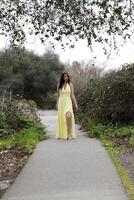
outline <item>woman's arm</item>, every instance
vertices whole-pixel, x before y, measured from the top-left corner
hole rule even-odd
[[[59,84],[57,84],[57,96],[56,107],[57,111],[58,109],[58,103],[60,94],[59,93]]]
[[[74,92],[73,84],[71,83],[70,82],[71,92],[71,98],[74,103],[76,111],[77,110],[78,112],[78,107],[77,102],[75,97]]]

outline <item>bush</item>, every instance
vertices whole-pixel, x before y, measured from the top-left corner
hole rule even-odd
[[[56,95],[57,94],[53,93],[54,94],[48,93],[44,101],[44,106],[45,104],[44,109],[55,109],[56,105]]]
[[[121,138],[126,137],[132,137],[130,136],[134,135],[134,126],[131,126],[127,127],[121,127],[116,130],[115,128],[114,135],[118,137],[123,137]]]
[[[18,131],[19,131],[25,128],[28,128],[32,126],[34,122],[38,122],[38,118],[36,114],[36,103],[33,101],[26,100],[24,99],[20,101],[15,99],[14,98],[11,102],[8,98],[6,98],[4,103],[3,112],[0,112],[0,136],[6,136]]]
[[[134,64],[123,67],[120,71],[116,72],[113,72],[109,74],[107,74],[102,78],[98,80],[93,80],[92,82],[88,83],[88,87],[82,92],[81,96],[78,101],[80,107],[80,111],[100,122],[108,124],[108,123],[117,124],[130,124],[134,122],[134,68]]]
[[[103,135],[105,135],[109,134],[113,132],[113,126],[111,124],[105,125],[101,123],[99,123],[92,118],[90,118],[83,113],[79,113],[78,116],[79,121],[80,119],[81,124],[84,129],[85,130],[86,130],[89,137],[94,137],[99,138]]]
[[[0,129],[6,128],[7,127],[5,114],[2,112],[0,112]]]
[[[134,146],[134,133],[129,140],[129,144],[133,146]]]
[[[42,125],[38,123],[35,124],[31,127],[27,129],[24,129],[9,136],[1,138],[0,143],[0,148],[30,148],[30,146],[34,146],[33,147],[41,140],[45,139],[46,136],[45,135],[46,131]]]

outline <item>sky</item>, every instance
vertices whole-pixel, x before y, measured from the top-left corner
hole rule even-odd
[[[103,52],[102,45],[98,43],[94,43],[93,46],[93,53],[87,45],[87,43],[86,39],[75,42],[75,47],[71,49],[67,46],[64,51],[61,47],[60,43],[54,41],[55,45],[55,49],[56,50],[52,49],[50,42],[54,40],[52,39],[48,40],[45,45],[42,44],[37,36],[28,36],[27,41],[25,45],[26,49],[31,50],[35,53],[39,55],[45,54],[44,53],[48,50],[46,49],[51,49],[60,56],[60,60],[63,62],[70,63],[70,65],[73,61],[77,61],[79,62],[83,61],[88,62],[90,59],[97,66],[101,68],[101,67],[105,66],[105,70],[119,69],[122,65],[126,63],[130,63],[134,62],[134,34],[131,38],[131,41],[126,42],[121,48],[120,46],[120,51],[118,52],[118,56],[116,51],[113,51],[109,59],[105,56]],[[8,41],[4,36],[0,36],[0,49],[6,49],[8,45]]]

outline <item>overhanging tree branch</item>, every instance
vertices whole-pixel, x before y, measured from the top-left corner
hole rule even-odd
[[[94,40],[102,43],[108,41],[109,35],[113,34],[116,35],[120,35],[125,38],[125,37],[130,36],[130,30],[133,31],[134,23],[133,16],[134,18],[134,2],[131,0],[120,0],[116,1],[112,0],[85,0],[81,1],[79,0],[2,0],[0,3],[0,34],[7,35],[11,35],[11,44],[16,45],[24,43],[27,33],[31,34],[40,35],[41,41],[44,43],[47,38],[52,37],[59,41],[63,41],[64,36],[68,37],[73,36],[76,38],[86,38],[89,45],[92,45],[92,41]],[[106,35],[103,37],[105,31]]]

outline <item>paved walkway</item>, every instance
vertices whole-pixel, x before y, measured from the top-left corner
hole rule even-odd
[[[78,124],[76,127],[77,133],[77,138],[74,140],[58,140],[55,138],[56,116],[56,111],[48,111],[46,112],[40,111],[40,116],[43,123],[47,125],[48,133],[50,135],[50,139],[40,142],[26,165],[13,184],[6,193],[2,199],[5,200],[129,200],[127,193],[123,187],[119,177],[114,166],[105,149],[98,140],[85,137],[83,132],[80,132]]]

